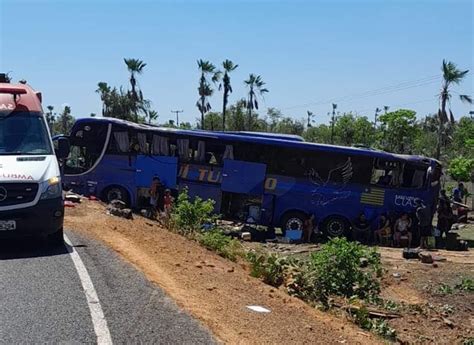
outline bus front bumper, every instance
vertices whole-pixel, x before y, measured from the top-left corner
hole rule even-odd
[[[64,212],[64,206],[62,198],[55,198],[57,199],[41,200],[34,206],[16,210],[0,211],[0,221],[15,221],[15,229],[11,230],[6,230],[0,231],[0,239],[30,237],[45,236],[57,232],[63,228]]]

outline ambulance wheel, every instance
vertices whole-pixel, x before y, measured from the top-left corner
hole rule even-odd
[[[106,189],[103,194],[103,198],[106,203],[109,203],[114,200],[119,200],[123,202],[128,206],[129,204],[129,197],[128,193],[123,187],[117,186],[111,186]]]
[[[342,237],[346,236],[349,232],[350,225],[348,221],[344,217],[338,216],[330,216],[324,220],[322,228],[326,236],[330,238],[337,237]]]

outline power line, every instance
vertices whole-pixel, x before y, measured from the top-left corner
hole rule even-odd
[[[176,114],[176,126],[179,127],[179,113],[183,113],[185,111],[181,110],[171,110],[171,112]]]
[[[335,98],[324,101],[319,101],[307,103],[305,104],[282,108],[282,110],[286,110],[305,107],[311,106],[324,105],[331,103],[337,102],[341,102],[380,95],[401,91],[412,88],[428,85],[439,81],[440,77],[438,74],[431,76],[410,81],[406,81],[388,86],[366,91],[365,92],[349,95],[339,98]]]

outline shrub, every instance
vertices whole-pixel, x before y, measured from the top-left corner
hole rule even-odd
[[[464,291],[473,292],[474,292],[474,280],[473,280],[469,278],[463,278],[461,282],[456,285],[456,289]]]
[[[473,176],[474,166],[474,159],[465,158],[465,157],[460,156],[455,158],[450,162],[448,171],[451,177],[457,181],[470,181]]]
[[[380,291],[380,285],[377,277],[381,277],[382,271],[379,255],[374,250],[355,242],[351,242],[342,238],[335,238],[330,240],[327,244],[322,245],[321,250],[312,254],[310,260],[296,276],[291,288],[293,293],[306,300],[319,301],[328,308],[328,300],[331,295],[349,298],[355,296],[362,299],[373,299],[377,297]],[[368,261],[367,267],[363,268],[360,267],[360,260],[365,257]]]
[[[362,328],[370,331],[382,337],[392,340],[396,339],[396,330],[388,325],[388,323],[384,320],[376,318],[371,319],[368,312],[367,308],[363,307],[357,310],[351,315],[353,320],[358,326]]]
[[[213,223],[218,217],[213,215],[215,201],[211,200],[203,200],[197,197],[191,202],[186,188],[178,196],[176,204],[171,213],[171,227],[179,233],[187,235],[200,230],[205,223]]]
[[[216,229],[208,231],[201,233],[198,237],[199,243],[205,247],[216,252],[219,255],[232,261],[236,261],[237,257],[241,255],[243,251],[242,247],[239,241],[231,238],[222,233],[221,229]]]
[[[276,287],[280,286],[284,282],[285,267],[287,263],[286,259],[278,256],[274,254],[266,254],[255,252],[247,252],[247,259],[251,265],[251,276],[262,279],[265,283]]]

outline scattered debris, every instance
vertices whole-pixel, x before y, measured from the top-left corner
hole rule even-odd
[[[79,195],[72,193],[67,193],[65,196],[65,200],[74,203],[80,203],[81,201],[81,197]]]
[[[419,255],[420,259],[422,263],[431,264],[433,263],[433,258],[431,254],[426,252],[420,252]]]
[[[126,204],[123,201],[119,200],[112,200],[108,206],[107,207],[107,212],[108,214],[127,219],[133,219],[133,213],[131,209],[126,208]]]
[[[249,232],[243,232],[241,235],[241,239],[245,241],[251,241],[251,233]]]
[[[450,328],[454,328],[455,326],[454,322],[446,318],[443,318],[443,320],[444,324],[448,326]]]
[[[247,308],[253,311],[261,313],[269,313],[272,311],[264,307],[255,305],[250,305],[252,306],[247,306]]]

